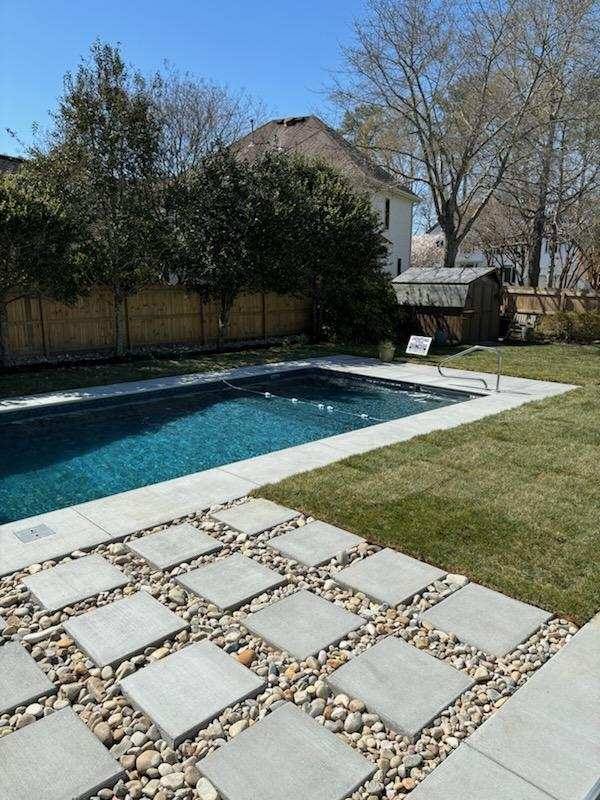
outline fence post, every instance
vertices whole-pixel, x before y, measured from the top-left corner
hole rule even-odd
[[[200,309],[199,308],[200,315],[201,337],[201,345],[204,346],[206,345],[205,320],[204,317],[204,301],[199,291],[197,295],[199,301]]]
[[[129,308],[128,295],[125,295],[124,302],[125,329],[126,333],[126,348],[128,352],[131,348],[130,323],[129,312]]]
[[[262,291],[262,326],[263,338],[265,342],[267,339],[267,315],[266,306],[267,302],[266,297],[266,293]]]
[[[42,341],[42,348],[44,357],[48,359],[49,353],[48,348],[48,344],[46,334],[45,323],[43,309],[43,299],[41,294],[38,294],[38,303],[40,322],[40,326]]]

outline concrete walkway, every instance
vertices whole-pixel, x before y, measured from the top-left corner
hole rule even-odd
[[[463,800],[595,800],[600,797],[600,614],[581,629],[565,647],[533,676],[492,718],[481,726],[466,742],[466,746],[452,755],[411,793],[411,800],[448,800],[459,797]]]

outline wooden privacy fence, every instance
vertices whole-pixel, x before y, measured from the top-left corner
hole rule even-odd
[[[600,295],[596,294],[586,295],[570,290],[537,289],[525,287],[505,287],[506,292],[504,305],[507,313],[530,314],[540,316],[555,314],[560,311],[572,311],[579,312],[600,310]]]
[[[12,358],[22,361],[41,356],[50,357],[61,354],[109,351],[114,347],[115,329],[114,297],[110,291],[98,288],[72,306],[45,298],[29,297],[8,304],[8,344]],[[128,345],[131,349],[173,345],[211,347],[216,343],[218,330],[216,303],[203,301],[197,293],[187,293],[181,287],[151,286],[127,298],[125,320]],[[309,299],[270,293],[239,296],[232,310],[227,342],[250,342],[305,333],[309,331],[311,322],[311,308]]]

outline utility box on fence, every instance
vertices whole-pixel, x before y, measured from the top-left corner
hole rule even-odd
[[[498,338],[500,313],[501,289],[499,276],[495,268],[479,267],[451,268],[440,267],[430,268],[412,267],[395,278],[392,282],[400,307],[406,311],[412,325],[418,325],[423,334],[434,338],[435,343],[475,343]]]

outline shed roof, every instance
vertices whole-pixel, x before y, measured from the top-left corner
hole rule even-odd
[[[453,268],[443,267],[431,267],[427,268],[413,267],[398,275],[394,280],[394,284],[453,284],[462,285],[469,284],[482,277],[490,273],[496,273],[495,267],[457,267]]]
[[[477,280],[490,274],[497,278],[496,269],[485,267],[448,268],[441,267],[428,268],[413,267],[402,273],[393,280],[393,285],[399,304],[418,306],[454,308],[465,307],[470,284]]]

